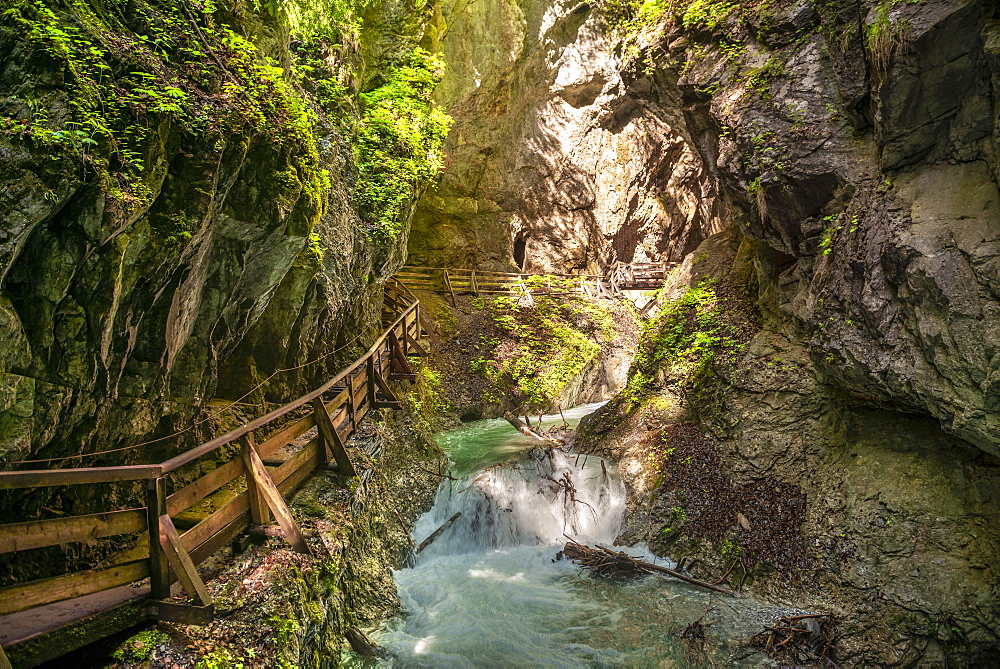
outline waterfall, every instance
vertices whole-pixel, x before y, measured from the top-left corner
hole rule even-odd
[[[415,539],[421,541],[456,513],[461,516],[419,556],[418,561],[436,555],[463,553],[523,545],[562,544],[566,535],[578,540],[611,543],[618,532],[625,508],[625,490],[620,478],[599,457],[568,454],[556,448],[534,447],[513,460],[455,480],[444,480],[438,491],[434,508],[420,520],[414,532]]]

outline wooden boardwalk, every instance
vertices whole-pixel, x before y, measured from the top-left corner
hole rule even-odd
[[[549,274],[507,273],[477,270],[434,267],[404,266],[395,276],[412,289],[450,294],[453,299],[458,294],[480,295],[517,293],[582,294],[593,297],[602,296],[621,296],[626,291],[644,291],[658,288],[662,286],[669,271],[679,263],[649,263],[617,264],[608,275],[578,274]]]
[[[291,546],[300,553],[310,551],[284,501],[318,468],[329,468],[349,477],[357,474],[344,445],[369,411],[400,406],[386,380],[414,378],[406,356],[421,355],[419,302],[406,287],[392,279],[386,286],[383,312],[388,327],[363,356],[318,388],[253,421],[164,462],[154,464],[0,472],[0,490],[43,487],[143,485],[144,505],[103,512],[0,525],[0,553],[10,553],[130,534],[133,548],[100,568],[6,587],[0,590],[0,666],[33,666],[149,619],[202,625],[214,617],[213,602],[196,566],[252,525],[268,525],[273,517]],[[219,466],[186,485],[174,485],[176,474],[210,455]],[[281,420],[299,408],[311,408],[311,414],[282,426]],[[171,598],[171,584],[180,581],[185,598]],[[292,445],[315,426],[316,435],[297,448]],[[199,504],[215,508],[209,513],[192,513]],[[218,505],[202,504],[218,493]],[[261,441],[254,435],[265,430],[271,433]]]
[[[144,493],[132,508],[0,525],[0,554],[127,536],[132,547],[99,568],[0,588],[0,669],[11,666],[34,666],[149,619],[201,625],[214,618],[214,603],[196,567],[250,526],[268,525],[273,518],[292,547],[301,553],[310,551],[284,501],[318,468],[327,468],[352,477],[357,472],[344,445],[370,410],[400,407],[386,380],[414,378],[406,357],[425,354],[419,343],[422,333],[419,302],[409,288],[455,294],[542,293],[618,297],[631,290],[649,290],[661,286],[673,263],[618,264],[609,275],[534,275],[406,266],[386,284],[382,313],[385,330],[365,354],[320,387],[240,427],[166,461],[152,464],[0,472],[0,490],[77,486],[142,486]],[[188,476],[209,455],[218,466],[191,482]],[[290,412],[310,408],[310,415],[283,425]],[[186,597],[171,598],[171,585],[178,581]],[[303,436],[315,427],[315,436],[307,440]],[[267,431],[269,436],[261,440],[255,435]]]

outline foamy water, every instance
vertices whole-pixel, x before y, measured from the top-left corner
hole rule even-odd
[[[593,577],[571,562],[554,559],[569,535],[582,543],[611,545],[620,527],[625,508],[624,489],[613,463],[594,457],[537,448],[502,419],[477,422],[439,437],[459,481],[442,480],[434,507],[419,520],[413,534],[418,544],[457,512],[462,515],[407,567],[394,573],[404,613],[371,634],[390,654],[378,666],[411,667],[644,667],[733,666],[734,639],[746,638],[759,629],[745,622],[766,609],[751,600],[729,600],[723,606],[716,597],[712,612],[704,621],[712,632],[705,643],[684,641],[674,634],[702,615],[709,604],[709,593],[684,583],[652,576],[621,583]],[[572,423],[600,405],[588,405],[565,413]],[[624,550],[635,556],[670,565],[639,547]],[[357,666],[374,664],[351,655],[346,663]],[[746,664],[760,665],[760,658],[750,657]],[[557,416],[546,419],[548,424],[562,422]]]

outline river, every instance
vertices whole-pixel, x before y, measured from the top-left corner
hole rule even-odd
[[[707,634],[705,640],[682,640],[676,633],[703,616],[710,605],[708,592],[676,580],[654,576],[628,581],[613,581],[595,577],[568,561],[555,559],[568,534],[581,543],[612,545],[625,511],[625,491],[612,461],[536,448],[504,420],[482,420],[438,436],[452,463],[450,471],[458,480],[442,480],[433,509],[421,517],[412,533],[416,546],[456,513],[462,515],[412,561],[411,565],[394,573],[404,612],[371,634],[389,655],[376,666],[409,667],[663,667],[761,665],[763,658],[755,654],[741,660],[739,642],[762,628],[762,622],[785,612],[749,599],[712,598],[711,611],[702,619]],[[620,550],[668,566],[674,566],[639,546]],[[571,424],[600,405],[586,405],[565,413]],[[372,666],[353,655],[347,665]],[[546,424],[561,423],[560,416],[549,416]],[[568,494],[565,482],[569,481],[576,493]]]

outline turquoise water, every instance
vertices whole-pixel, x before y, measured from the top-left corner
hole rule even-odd
[[[531,450],[532,442],[500,419],[475,422],[439,437],[461,481],[442,481],[434,508],[419,520],[413,536],[417,544],[458,511],[462,516],[415,559],[413,565],[394,573],[404,612],[370,634],[388,653],[387,658],[367,665],[403,667],[637,667],[735,666],[739,641],[759,631],[761,615],[774,618],[778,613],[751,600],[712,598],[703,641],[685,641],[675,634],[703,615],[710,606],[709,593],[683,582],[652,576],[619,583],[594,577],[573,563],[555,559],[568,534],[583,543],[612,545],[624,512],[624,490],[612,462],[555,451]],[[625,550],[638,557],[669,564],[638,547]],[[592,405],[565,414],[572,423],[597,406]],[[575,491],[572,495],[552,483],[568,476]],[[749,666],[760,666],[760,656],[743,660]],[[560,423],[558,415],[545,422]],[[367,664],[355,658],[348,664]]]

